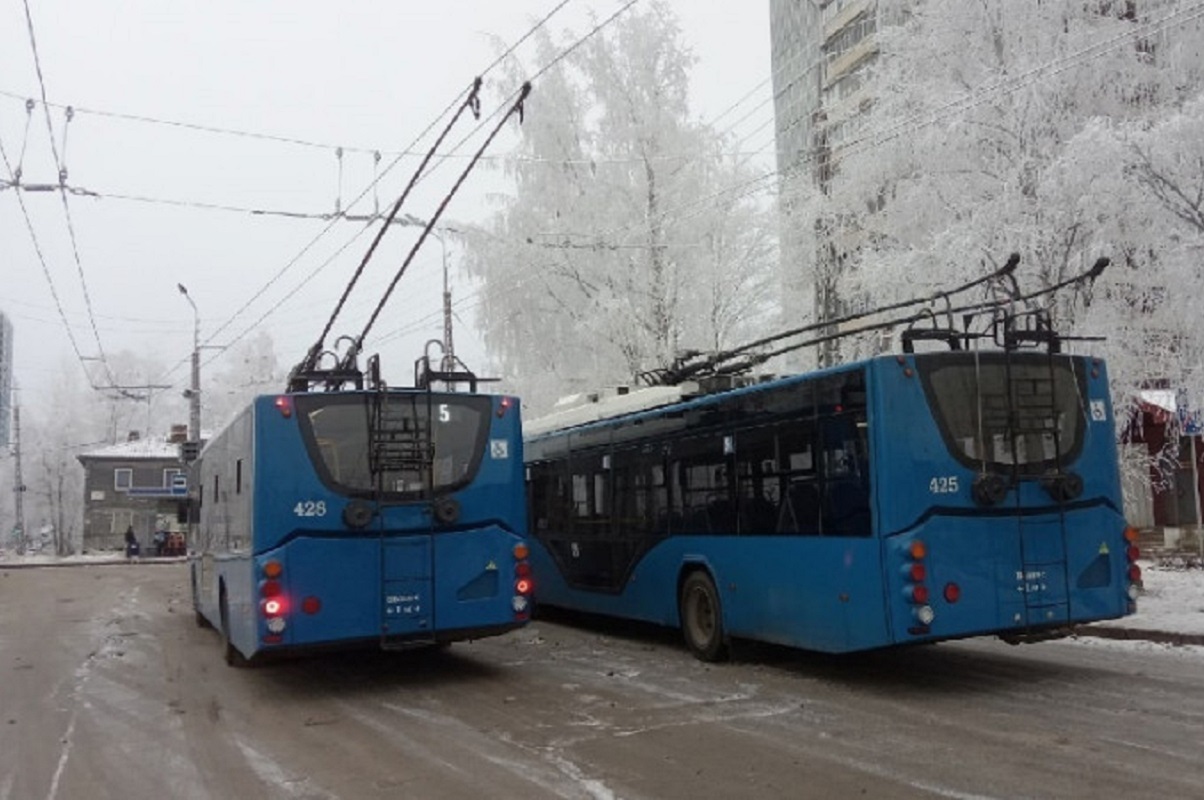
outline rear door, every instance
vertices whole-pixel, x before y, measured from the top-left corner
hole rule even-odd
[[[434,636],[435,618],[433,516],[430,505],[435,458],[432,426],[436,419],[435,407],[448,417],[447,405],[434,403],[430,394],[393,394],[378,391],[369,399],[368,454],[369,468],[379,510],[377,517],[390,523],[380,525],[382,614],[381,619],[382,647],[399,637],[413,643]],[[398,498],[396,504],[385,502],[386,498]]]

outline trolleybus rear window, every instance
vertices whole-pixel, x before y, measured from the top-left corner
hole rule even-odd
[[[973,467],[989,464],[1035,474],[1075,458],[1081,448],[1085,424],[1083,375],[1075,373],[1073,359],[1042,356],[1031,358],[1024,355],[966,354],[916,358],[932,410],[954,457]]]
[[[489,397],[412,394],[387,396],[381,411],[373,395],[323,395],[319,393],[294,398],[307,448],[323,482],[335,490],[355,495],[367,495],[379,490],[393,496],[425,497],[429,487],[436,493],[455,489],[470,483],[479,467],[489,430],[491,402]]]

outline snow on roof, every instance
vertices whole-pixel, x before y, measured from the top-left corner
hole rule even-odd
[[[1140,400],[1151,405],[1158,407],[1170,412],[1177,412],[1177,407],[1176,392],[1172,390],[1142,390],[1140,393]]]
[[[114,444],[81,453],[76,458],[83,459],[115,459],[178,460],[180,456],[180,445],[176,443],[171,443],[161,438],[148,438]]]
[[[650,409],[680,401],[687,396],[698,392],[698,384],[693,382],[685,382],[679,385],[649,387],[631,391],[613,389],[597,393],[576,394],[561,399],[549,414],[523,424],[524,437],[529,438],[558,429],[577,426],[607,418]]]

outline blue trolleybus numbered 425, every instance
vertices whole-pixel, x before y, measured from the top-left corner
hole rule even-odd
[[[528,424],[525,457],[539,603],[681,627],[688,645],[700,659],[721,658],[731,636],[821,651],[845,652],[990,634],[1018,641],[1060,636],[1076,624],[1131,614],[1140,576],[1134,532],[1123,519],[1114,428],[1105,365],[1096,358],[1012,349],[983,353],[960,349],[882,356],[816,372],[707,393],[696,384],[654,387],[569,408]]]
[[[193,469],[197,521],[190,575],[198,623],[211,625],[223,634],[228,660],[236,664],[270,652],[367,643],[387,648],[440,643],[501,633],[526,623],[531,586],[525,531],[519,403],[515,397],[386,388],[367,391],[301,392],[259,397],[204,449]]]

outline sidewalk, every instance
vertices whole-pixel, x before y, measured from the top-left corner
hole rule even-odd
[[[1139,562],[1142,569],[1144,589],[1137,601],[1137,613],[1122,619],[1084,625],[1077,628],[1078,635],[1117,639],[1141,640],[1180,645],[1204,645],[1204,569],[1163,567],[1154,562],[1144,560]]]
[[[109,565],[137,563],[144,564],[160,564],[179,563],[187,561],[187,556],[151,556],[128,559],[119,551],[92,553],[85,555],[59,556],[41,553],[18,555],[13,551],[0,549],[0,569],[17,569],[37,567],[55,567]]]

